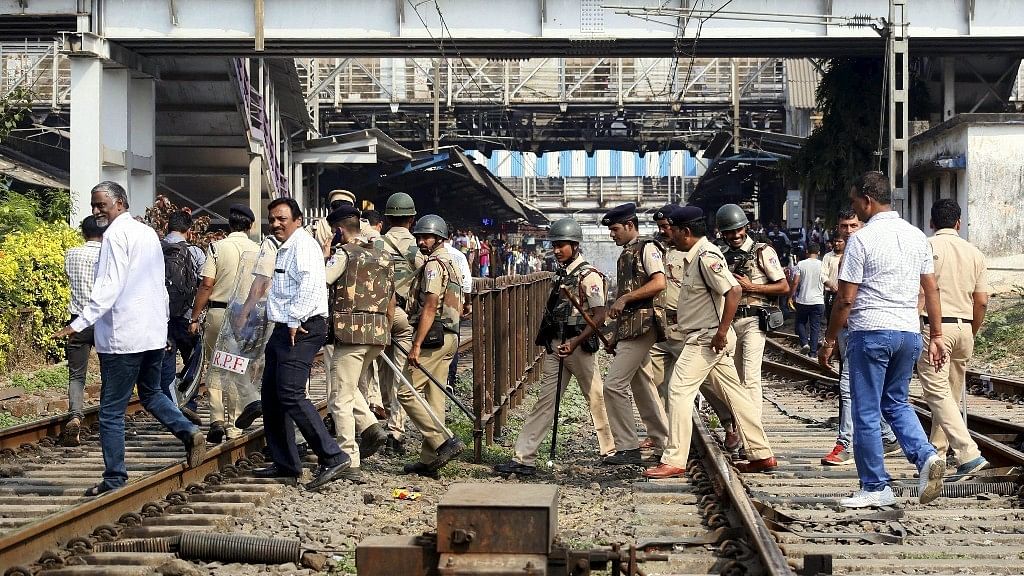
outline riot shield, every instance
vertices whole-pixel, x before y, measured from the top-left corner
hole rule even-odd
[[[223,323],[209,362],[209,369],[217,373],[225,395],[231,395],[245,403],[247,399],[259,399],[259,380],[262,376],[265,345],[271,333],[266,308],[266,299],[269,292],[270,278],[256,274],[257,264],[266,254],[262,252],[246,252],[241,255],[235,285],[225,311]]]
[[[205,359],[205,349],[203,335],[202,323],[200,323],[200,330],[197,336],[197,342],[190,359],[180,373],[176,373],[174,383],[170,389],[179,408],[185,406],[197,393],[204,373]]]

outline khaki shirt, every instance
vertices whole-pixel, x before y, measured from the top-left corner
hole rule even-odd
[[[840,266],[842,258],[842,254],[838,254],[833,251],[826,254],[822,257],[821,277],[827,291],[832,291],[828,286],[829,283],[838,284],[838,278]]]
[[[720,250],[703,236],[684,256],[685,268],[677,306],[677,323],[679,330],[685,332],[718,327],[725,302],[725,293],[738,284],[730,271]]]
[[[374,227],[370,225],[368,221],[360,218],[360,236],[368,240],[373,240],[378,238],[382,235]]]
[[[595,308],[606,306],[607,298],[605,283],[601,275],[595,271],[591,271],[580,278],[580,283],[577,293],[573,295],[580,300],[581,306],[589,312]],[[570,304],[569,324],[584,324],[582,316],[576,308]],[[570,275],[585,262],[583,256],[577,256],[566,269],[566,273]]]
[[[685,253],[673,247],[668,248],[664,258],[664,265],[666,272],[666,287],[664,291],[664,299],[667,310],[674,312],[676,308],[679,298],[679,294],[683,279],[685,267]]]
[[[426,259],[416,246],[416,239],[406,227],[392,226],[384,236],[383,249],[391,256],[395,266],[395,285],[396,293],[403,298],[408,299],[411,286],[416,273],[422,266]],[[410,260],[409,255],[413,253],[416,255]],[[396,246],[401,252],[396,254]]]
[[[439,296],[436,313],[437,317],[445,321],[446,325],[455,327],[459,326],[462,305],[461,300],[461,291],[456,289],[457,294],[447,290],[449,282],[461,286],[461,280],[457,267],[448,254],[443,244],[439,243],[437,248],[430,255],[431,260],[425,262],[419,273],[420,281],[417,294],[410,300],[409,317],[418,318],[424,305],[425,295],[434,294]]]
[[[334,238],[334,232],[325,218],[318,218],[309,223],[308,230],[315,240],[322,246]]]
[[[755,258],[746,267],[748,279],[754,284],[763,285],[773,283],[786,277],[776,251],[770,244],[766,244],[759,251],[760,256],[754,254]],[[744,293],[740,301],[740,305],[763,305],[768,298],[764,295]],[[756,243],[749,235],[740,249],[750,252]]]
[[[973,293],[989,293],[985,260],[980,250],[959,236],[956,230],[947,228],[936,231],[934,235],[928,239],[933,253],[935,275],[940,298],[942,316],[972,320],[974,307]]]
[[[242,255],[247,252],[257,253],[260,247],[243,232],[232,232],[225,238],[211,244],[207,251],[207,257],[200,274],[203,278],[211,278],[215,280],[209,299],[211,302],[228,303],[232,296]]]
[[[326,264],[326,281],[328,285],[334,284],[344,272],[348,263],[348,255],[344,250],[336,249]]]

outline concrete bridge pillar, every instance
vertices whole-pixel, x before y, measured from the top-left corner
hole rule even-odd
[[[95,184],[105,180],[117,181],[126,189],[133,214],[140,215],[155,199],[154,157],[155,143],[155,87],[153,77],[112,62],[98,55],[71,54],[71,156],[70,172],[71,194],[71,225],[75,224],[91,212],[90,191]]]

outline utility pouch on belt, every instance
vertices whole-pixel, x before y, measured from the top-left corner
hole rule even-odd
[[[581,345],[581,347],[584,352],[592,354],[597,352],[600,349],[600,345],[598,337],[596,334],[591,334]]]
[[[444,328],[440,319],[436,317],[435,318],[421,344],[421,349],[434,349],[441,348],[444,344]]]
[[[631,309],[627,307],[617,323],[616,330],[616,340],[628,340],[640,337],[653,329],[656,333],[658,342],[665,340],[665,326],[664,311],[647,303],[647,307]]]
[[[762,306],[758,312],[758,323],[761,330],[766,332],[770,332],[779,328],[784,324],[784,316],[782,310],[776,306]]]

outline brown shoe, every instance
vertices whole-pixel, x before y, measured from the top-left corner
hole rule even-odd
[[[745,463],[740,463],[736,465],[737,469],[741,472],[746,473],[755,473],[771,471],[778,467],[778,463],[774,457],[770,457],[763,459],[750,461]]]
[[[644,471],[643,475],[648,478],[653,479],[665,479],[670,478],[683,477],[686,471],[685,468],[679,468],[663,463],[657,466],[649,468]]]

